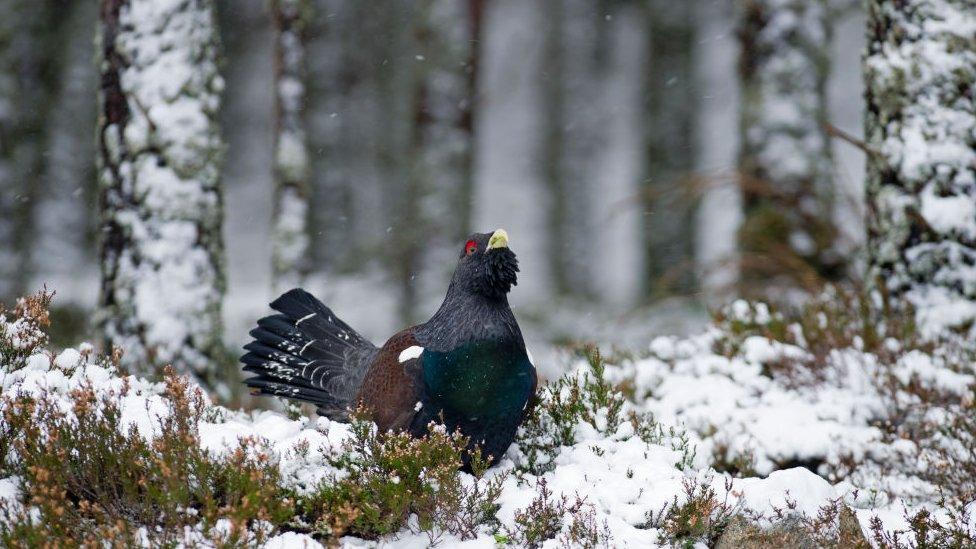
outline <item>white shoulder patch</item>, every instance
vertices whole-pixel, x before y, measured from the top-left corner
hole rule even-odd
[[[418,358],[424,350],[424,348],[419,346],[414,345],[407,348],[402,351],[399,355],[399,362],[403,363],[410,360]]]
[[[534,358],[531,352],[528,348],[526,348],[526,352],[528,359],[530,363],[533,367],[535,366],[534,359]]]

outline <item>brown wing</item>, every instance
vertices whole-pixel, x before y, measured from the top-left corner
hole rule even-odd
[[[414,337],[414,327],[410,327],[392,336],[379,351],[367,372],[357,397],[357,403],[365,408],[369,413],[371,418],[381,430],[396,430],[408,428],[415,413],[420,391],[420,381],[418,360],[413,358],[402,363],[399,360],[400,353],[410,347],[419,345]]]

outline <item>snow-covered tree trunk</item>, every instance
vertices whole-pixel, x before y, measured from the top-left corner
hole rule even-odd
[[[976,317],[976,100],[976,5],[970,0],[905,0],[898,2],[871,0],[867,2],[867,49],[863,64],[866,98],[865,137],[872,151],[867,163],[868,247],[871,280],[894,296],[905,296],[917,306],[923,327],[970,325]]]
[[[223,83],[217,69],[218,43],[211,0],[102,0],[99,48],[101,74],[98,160],[102,217],[101,240],[102,277],[100,323],[106,343],[124,349],[124,364],[144,374],[168,363],[214,387],[219,387],[216,368],[221,354],[221,300],[225,286],[221,236],[222,204],[219,175],[222,146],[216,120]]]
[[[693,174],[695,162],[695,126],[698,109],[693,60],[695,41],[695,11],[693,2],[676,2],[669,0],[654,0],[647,3],[648,55],[645,72],[646,106],[645,124],[646,164],[643,186],[646,257],[646,295],[653,297],[662,292],[689,293],[696,288],[694,249],[696,231],[695,215],[699,192]]]
[[[305,106],[306,86],[305,70],[306,46],[305,29],[311,6],[307,0],[273,0],[272,6],[275,29],[275,110],[274,210],[272,228],[272,267],[273,285],[276,291],[283,291],[301,284],[308,269],[310,236],[308,227],[310,159],[306,142]]]
[[[833,201],[831,152],[824,125],[826,118],[825,84],[828,72],[830,38],[826,0],[738,0],[741,87],[739,177],[744,199],[745,216],[739,232],[741,259],[741,281],[744,290],[765,288],[771,279],[779,279],[789,285],[814,286],[824,277],[831,278],[839,274],[841,263],[834,247],[836,231],[832,221]]]

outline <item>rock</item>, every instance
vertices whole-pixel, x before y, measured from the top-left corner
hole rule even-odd
[[[787,518],[766,529],[761,528],[753,521],[742,515],[737,515],[729,523],[715,545],[715,549],[767,549],[774,548],[817,549],[821,546],[816,542],[808,524],[798,517]],[[870,549],[870,545],[853,511],[844,504],[840,510],[836,549]]]
[[[716,543],[715,549],[762,549],[777,548],[818,549],[817,545],[799,519],[787,519],[776,524],[768,529],[763,529],[742,515],[734,517]]]
[[[864,533],[859,521],[853,511],[847,505],[842,505],[839,518],[839,536],[838,549],[869,549],[872,547]]]

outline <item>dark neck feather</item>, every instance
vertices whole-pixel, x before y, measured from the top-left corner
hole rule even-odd
[[[505,294],[489,297],[472,291],[456,280],[452,280],[444,300],[437,312],[423,325],[418,326],[415,337],[422,346],[438,352],[448,352],[467,342],[485,340],[509,340],[524,348],[524,344],[520,330]]]

